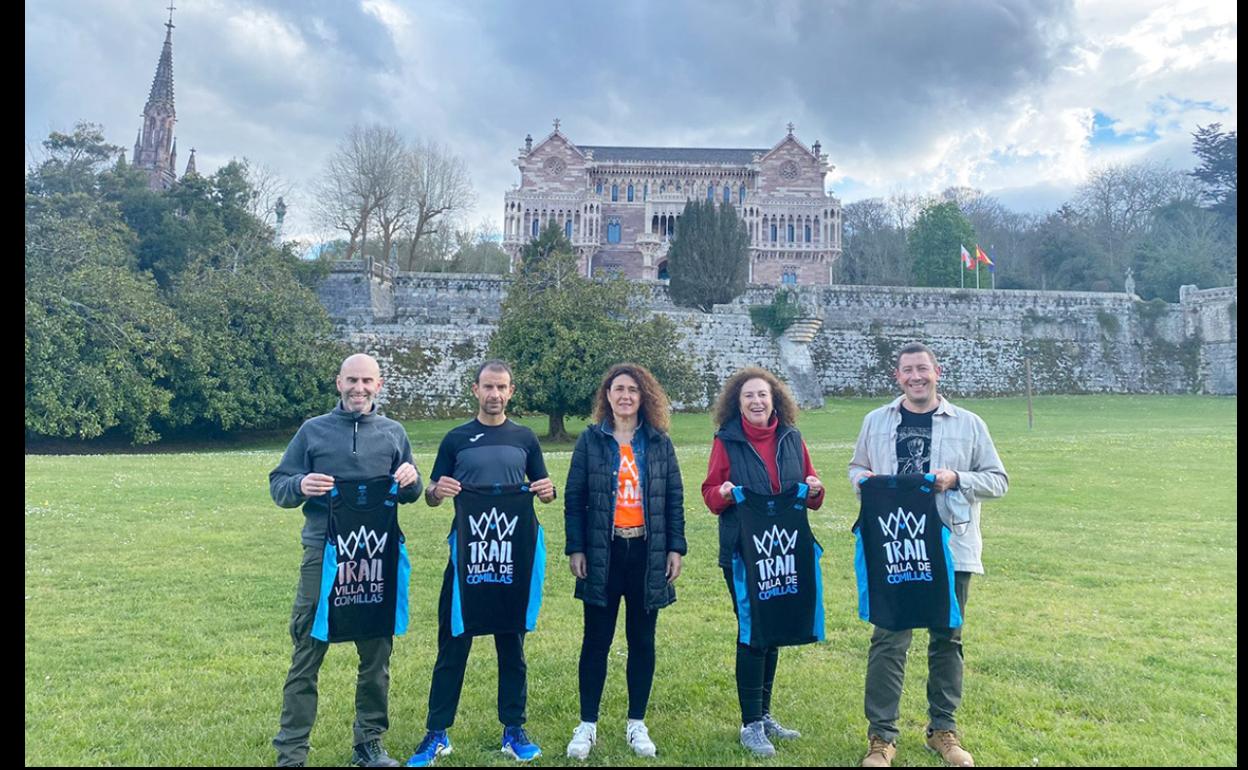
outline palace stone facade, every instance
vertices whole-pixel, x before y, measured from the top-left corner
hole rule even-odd
[[[552,222],[561,226],[577,252],[584,274],[592,276],[614,271],[635,279],[666,279],[666,254],[687,201],[697,199],[735,206],[750,233],[750,283],[760,284],[830,285],[832,267],[841,254],[841,203],[825,192],[824,179],[830,168],[818,142],[809,148],[794,136],[793,128],[771,149],[736,149],[578,146],[560,131],[557,120],[554,131],[535,146],[530,136],[515,162],[521,173],[520,185],[505,194],[504,246],[514,265],[524,245]]]

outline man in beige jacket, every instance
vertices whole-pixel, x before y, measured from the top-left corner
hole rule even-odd
[[[1009,480],[983,420],[970,411],[952,404],[936,392],[941,370],[931,349],[917,341],[901,347],[894,375],[903,395],[865,417],[848,470],[855,491],[862,480],[874,474],[929,473],[936,475],[937,508],[943,520],[951,528],[950,549],[955,565],[955,592],[964,618],[971,574],[982,574],[980,520],[980,500],[1004,496]],[[869,750],[862,762],[863,767],[889,767],[896,753],[897,727],[907,651],[911,641],[912,631],[890,631],[876,626],[870,646],[865,689],[865,711],[869,724]],[[929,718],[926,745],[953,766],[973,766],[972,755],[960,746],[953,713],[961,702],[963,665],[961,628],[931,628],[928,650],[929,668],[928,686]]]

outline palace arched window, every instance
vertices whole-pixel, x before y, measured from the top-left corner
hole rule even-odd
[[[722,192],[722,198],[724,203],[731,203],[731,188],[729,184],[724,184]]]
[[[805,243],[812,243],[812,230],[810,224],[805,224]]]
[[[536,218],[534,218],[531,225],[532,237],[536,238],[539,234],[539,220]]]
[[[611,188],[611,200],[614,202],[618,201],[618,197],[619,189],[618,184],[613,184]]]
[[[629,184],[627,188],[627,202],[634,202],[634,185]]]
[[[714,184],[708,184],[707,189],[707,201],[713,201],[714,197]]]
[[[795,229],[794,224],[790,223],[788,225],[788,242],[793,243],[795,240]]]
[[[607,239],[608,243],[616,244],[620,243],[621,237],[621,226],[618,218],[612,218],[608,220]]]
[[[746,187],[744,183],[742,183],[739,188],[739,203],[743,205],[745,200],[746,194]]]
[[[777,225],[773,223],[770,227],[770,239],[772,243],[777,242],[778,238],[778,230]]]
[[[567,238],[571,239],[572,237],[573,224],[572,219],[568,218],[565,222],[565,234]]]

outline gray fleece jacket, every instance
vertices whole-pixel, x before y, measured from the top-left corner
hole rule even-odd
[[[302,478],[312,472],[330,475],[336,479],[359,480],[392,474],[405,462],[414,462],[409,440],[401,424],[380,414],[375,406],[371,412],[362,415],[345,410],[340,403],[329,413],[305,421],[286,449],[279,464],[269,475],[271,499],[280,507],[293,508],[302,505],[306,519],[301,538],[304,545],[323,545],[328,521],[327,496],[305,497],[300,490]],[[403,504],[417,501],[423,485],[419,478],[416,482],[399,490],[398,501]]]

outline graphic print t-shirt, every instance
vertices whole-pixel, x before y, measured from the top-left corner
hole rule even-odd
[[[897,429],[897,438],[896,447],[898,464],[897,475],[922,474],[930,471],[932,425],[934,410],[923,413],[914,413],[901,406],[901,422]]]
[[[640,492],[640,476],[632,446],[624,445],[620,447],[621,460],[618,472],[618,482],[614,526],[628,528],[642,526],[644,522],[644,517]]]

